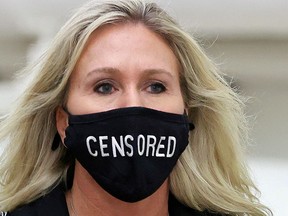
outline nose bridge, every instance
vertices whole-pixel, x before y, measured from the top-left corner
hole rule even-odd
[[[128,88],[124,91],[122,96],[120,100],[121,107],[127,107],[140,106],[144,106],[144,99],[141,95],[141,92],[136,89],[138,88],[131,87],[129,88]]]

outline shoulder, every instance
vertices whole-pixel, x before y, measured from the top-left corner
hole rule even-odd
[[[56,188],[46,195],[45,195],[31,203],[28,204],[20,207],[11,212],[4,212],[0,213],[0,216],[52,216],[50,215],[57,216],[69,216],[67,205],[66,206],[65,192],[64,188],[61,186],[57,186]]]

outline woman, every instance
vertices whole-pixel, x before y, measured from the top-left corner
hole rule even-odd
[[[98,3],[93,1],[85,5],[65,24],[56,37],[52,45],[37,63],[25,70],[36,74],[34,79],[24,93],[18,105],[2,122],[0,136],[2,140],[7,139],[9,143],[1,159],[1,171],[2,183],[0,205],[4,215],[158,215],[267,215],[271,212],[260,203],[253,193],[257,189],[250,178],[242,158],[242,148],[247,139],[246,122],[243,112],[243,104],[239,97],[218,73],[212,62],[208,59],[196,42],[186,33],[157,5],[139,0],[117,0]]]

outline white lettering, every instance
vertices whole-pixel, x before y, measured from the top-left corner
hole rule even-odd
[[[102,157],[109,157],[109,153],[105,153],[104,150],[105,149],[108,147],[107,143],[104,143],[105,140],[108,140],[108,136],[99,136],[99,143]]]
[[[86,139],[86,143],[87,149],[90,155],[94,157],[106,157],[113,156],[114,158],[119,157],[131,157],[137,152],[139,156],[154,157],[165,157],[169,158],[174,156],[176,150],[177,142],[176,137],[172,136],[163,136],[157,137],[154,135],[145,135],[141,134],[134,137],[131,135],[122,135],[118,137],[112,136],[98,136],[100,137],[88,136]]]
[[[143,135],[139,135],[137,141],[138,153],[141,157],[144,153],[145,149],[145,137]],[[141,148],[140,144],[141,145],[142,143],[142,150]]]
[[[149,155],[150,147],[152,150],[151,156],[154,156],[155,154],[155,147],[157,140],[155,136],[151,135],[147,135],[147,139],[146,152],[146,157],[150,156]]]
[[[120,146],[119,144],[114,136],[110,137],[112,138],[112,142],[110,143],[112,143],[113,157],[117,157],[117,155],[116,148],[120,154],[120,155],[124,157],[125,155],[123,141],[123,136],[120,136]]]
[[[161,143],[162,141],[166,140],[166,137],[165,136],[161,136],[160,138],[156,152],[156,157],[165,157],[165,154],[164,153],[160,153],[160,149],[164,149],[165,147],[165,145]]]
[[[166,157],[172,157],[174,155],[176,147],[176,138],[172,136],[169,136],[168,139],[167,149],[167,153]],[[171,145],[173,145],[172,148],[172,150],[169,149],[171,149]]]
[[[93,141],[95,144],[97,142],[96,138],[93,136],[89,136],[88,138],[87,136],[86,142],[87,148],[90,155],[94,157],[97,157],[98,153],[95,149],[95,152],[92,152],[90,144],[90,141]]]
[[[133,155],[133,146],[127,141],[129,140],[133,142],[134,140],[133,136],[129,135],[126,135],[125,138],[124,142],[126,147],[130,149],[130,153],[129,151],[126,151],[127,156],[132,157]]]

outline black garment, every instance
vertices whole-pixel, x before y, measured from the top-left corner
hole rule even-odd
[[[57,186],[52,192],[45,196],[40,198],[37,200],[31,203],[19,208],[14,211],[9,213],[4,212],[0,212],[0,216],[58,216],[69,216],[68,208],[66,202],[65,195],[65,191],[62,186]],[[185,206],[176,200],[176,198],[171,194],[169,198],[169,215],[172,216],[216,216],[218,215],[207,212],[200,212]]]

